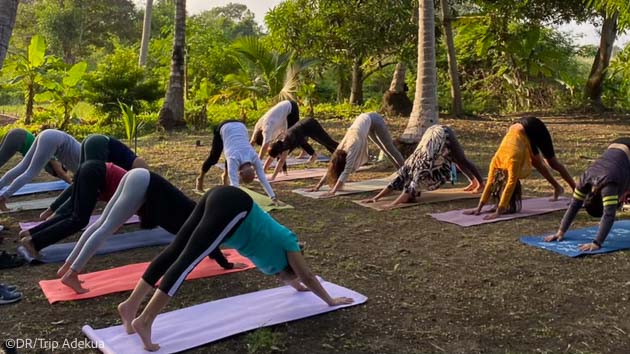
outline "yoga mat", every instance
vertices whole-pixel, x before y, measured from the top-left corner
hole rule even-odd
[[[13,196],[18,196],[39,193],[53,191],[63,190],[69,186],[69,184],[62,180],[56,180],[58,181],[46,182],[32,183],[26,184],[13,194]],[[4,192],[8,187],[3,187],[0,191],[0,193]]]
[[[288,170],[288,175],[286,175],[281,171],[272,182],[271,180],[268,182],[273,183],[287,181],[303,179],[316,178],[320,178],[326,174],[327,170],[326,168],[316,168],[312,169],[292,170]],[[269,178],[273,175],[268,173],[267,178]],[[257,182],[259,180],[256,178]]]
[[[483,217],[488,214],[487,210],[491,207],[485,206],[480,215],[465,215],[462,211],[472,209],[457,210],[440,213],[428,214],[437,220],[451,223],[465,227],[514,219],[549,213],[555,211],[567,209],[570,199],[563,197],[556,201],[549,201],[549,197],[543,197],[545,198],[525,199],[522,203],[522,210],[518,213],[502,215],[494,220],[484,220]]]
[[[467,192],[460,188],[452,188],[450,189],[438,189],[438,190],[422,192],[421,196],[417,198],[417,202],[413,203],[409,203],[399,204],[390,209],[386,209],[385,206],[389,204],[399,196],[400,191],[394,191],[395,195],[391,195],[381,199],[375,203],[365,203],[359,200],[353,200],[353,202],[361,206],[370,208],[379,211],[410,207],[417,205],[465,199],[479,198],[479,194]]]
[[[562,242],[544,242],[543,238],[554,233],[553,231],[543,236],[535,236],[521,237],[520,240],[525,244],[540,248],[571,257],[575,257],[596,254],[608,253],[625,249],[630,249],[630,220],[624,220],[615,222],[601,249],[590,252],[583,252],[578,249],[579,245],[589,243],[595,238],[599,226],[595,226],[581,229],[571,230],[566,233]]]
[[[7,211],[0,211],[0,214],[6,213],[10,213],[28,210],[39,210],[48,208],[56,198],[52,196],[51,198],[47,198],[31,200],[8,203],[5,205],[11,210]]]
[[[344,184],[343,189],[336,192],[335,196],[348,195],[381,190],[387,186],[392,179],[387,178],[379,179],[373,179],[357,182],[352,182]],[[325,185],[321,187],[319,191],[311,192],[307,191],[307,188],[296,189],[292,191],[305,197],[316,199],[329,198],[323,195],[331,189]]]
[[[151,262],[145,262],[89,273],[79,275],[80,280],[84,281],[83,287],[89,289],[89,292],[82,294],[78,294],[70,288],[61,283],[61,279],[45,280],[40,281],[39,284],[48,300],[50,304],[61,301],[69,301],[93,298],[109,294],[133,290],[138,281],[141,277],[148,266]],[[190,280],[209,277],[242,271],[255,268],[250,260],[240,255],[236,250],[231,249],[227,249],[222,251],[230,262],[247,264],[248,268],[226,270],[219,266],[215,261],[208,258],[203,259],[187,277],[186,280]]]
[[[288,204],[284,203],[278,206],[274,205],[272,200],[268,196],[258,193],[247,188],[242,186],[238,187],[240,188],[248,194],[263,210],[267,212],[274,210],[294,209],[294,207]],[[194,189],[194,192],[199,195],[202,195],[206,192],[197,191],[199,190]],[[204,190],[207,192],[209,189]]]
[[[326,281],[321,281],[324,288],[334,297],[344,296],[353,298],[355,302],[351,304],[332,307],[328,305],[311,292],[298,292],[288,286],[254,292],[209,302],[161,314],[157,316],[152,329],[152,340],[160,345],[160,350],[154,353],[174,353],[197,347],[243,332],[309,317],[364,303],[368,299],[364,295]],[[105,353],[123,353],[127,354],[146,353],[138,335],[127,335],[121,325],[96,330],[86,324],[82,330],[87,337],[102,346],[101,351]]]
[[[289,157],[291,158],[287,158],[286,162],[287,166],[294,166],[303,164],[307,164],[310,157],[305,158],[301,158]],[[317,162],[324,163],[330,161],[330,159],[328,156],[324,156],[318,155],[318,156],[317,160],[313,163],[319,163]],[[225,164],[224,162],[220,162],[214,165],[214,166],[220,169],[221,170],[225,170]],[[273,160],[270,166],[271,168],[275,168],[276,164],[277,164],[277,160]]]
[[[108,238],[102,246],[97,250],[96,254],[100,255],[137,248],[155,246],[166,245],[173,241],[174,236],[165,230],[160,228],[144,230],[121,234],[118,234]],[[17,247],[17,252],[31,264],[64,262],[74,247],[77,242],[55,244],[45,248],[40,251],[40,258],[35,259],[21,246]]]
[[[30,222],[21,222],[19,223],[21,230],[29,230],[40,224],[44,222],[45,221],[34,221]],[[134,215],[128,219],[124,224],[132,224],[140,222],[139,221],[139,217],[136,215]],[[97,214],[98,215],[92,215],[86,228],[91,225],[95,223],[101,215]]]

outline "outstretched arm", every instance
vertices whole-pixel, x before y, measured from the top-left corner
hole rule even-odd
[[[351,303],[355,300],[345,297],[332,298],[323,287],[307,265],[301,252],[287,252],[287,259],[289,264],[302,283],[315,294],[330,306],[334,306]]]
[[[277,176],[280,171],[281,170],[282,170],[285,163],[288,155],[288,151],[283,151],[278,161],[274,170],[273,174],[270,179],[271,180],[273,181]]]

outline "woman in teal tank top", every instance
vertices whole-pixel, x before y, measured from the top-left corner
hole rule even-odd
[[[222,244],[237,249],[242,255],[247,257],[265,274],[274,275],[298,291],[311,291],[329,305],[334,306],[351,303],[353,299],[344,297],[332,298],[322,286],[306,264],[295,234],[266,213],[241,189],[229,186],[218,186],[207,192],[200,200],[190,216],[178,232],[174,241],[152,261],[129,298],[117,307],[127,334],[138,333],[147,351],[156,351],[160,347],[151,341],[151,327],[156,317],[168,303],[188,275],[201,260]],[[158,288],[142,313],[136,318],[141,303],[157,283],[162,278]]]

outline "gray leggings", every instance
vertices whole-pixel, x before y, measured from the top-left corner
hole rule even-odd
[[[371,122],[369,134],[369,138],[377,145],[396,167],[397,169],[403,166],[405,161],[402,155],[395,146],[385,122],[381,116],[379,115],[370,114]]]
[[[143,168],[136,168],[126,173],[119,185],[114,195],[107,204],[102,214],[96,222],[87,228],[66,260],[66,263],[71,263],[71,269],[76,272],[81,272],[87,263],[105,241],[109,237],[130,217],[141,207],[145,200],[146,193],[150,180],[150,175],[149,171]]]
[[[11,129],[5,136],[2,141],[0,148],[0,167],[7,163],[10,158],[17,153],[21,149],[25,142],[26,136],[26,131],[22,129]]]
[[[2,197],[9,198],[24,185],[32,180],[46,165],[53,157],[57,151],[65,141],[64,137],[53,130],[46,130],[37,137],[28,152],[20,163],[6,173],[0,180],[0,188],[10,184],[6,191],[0,195]],[[52,133],[47,132],[52,131]]]

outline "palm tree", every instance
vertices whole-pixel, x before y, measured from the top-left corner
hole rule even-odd
[[[433,0],[419,0],[419,7],[418,34],[418,58],[416,88],[412,111],[409,119],[408,124],[399,140],[404,143],[409,144],[414,144],[419,142],[425,130],[432,125],[437,123],[438,119],[437,86],[437,73],[435,51],[435,33],[434,4]]]
[[[146,0],[145,13],[144,12],[143,30],[141,44],[139,59],[139,66],[145,66],[147,61],[148,51],[150,39],[151,29],[152,8],[153,0]]]
[[[186,0],[175,0],[175,29],[169,82],[163,107],[161,108],[158,119],[159,123],[164,129],[169,130],[177,126],[184,125],[184,89],[185,41],[186,19]]]
[[[0,0],[0,22],[0,69],[2,68],[4,60],[6,56],[11,35],[14,27],[17,14],[17,10],[19,1],[17,0]]]
[[[273,102],[288,99],[295,99],[295,94],[299,87],[299,73],[317,62],[315,60],[307,59],[294,59],[294,53],[282,53],[268,49],[257,37],[243,37],[234,42],[232,48],[235,53],[234,58],[239,64],[240,68],[238,72],[226,76],[224,80],[227,86],[217,98],[226,99],[239,99],[250,98],[255,102],[257,98],[270,97]]]

